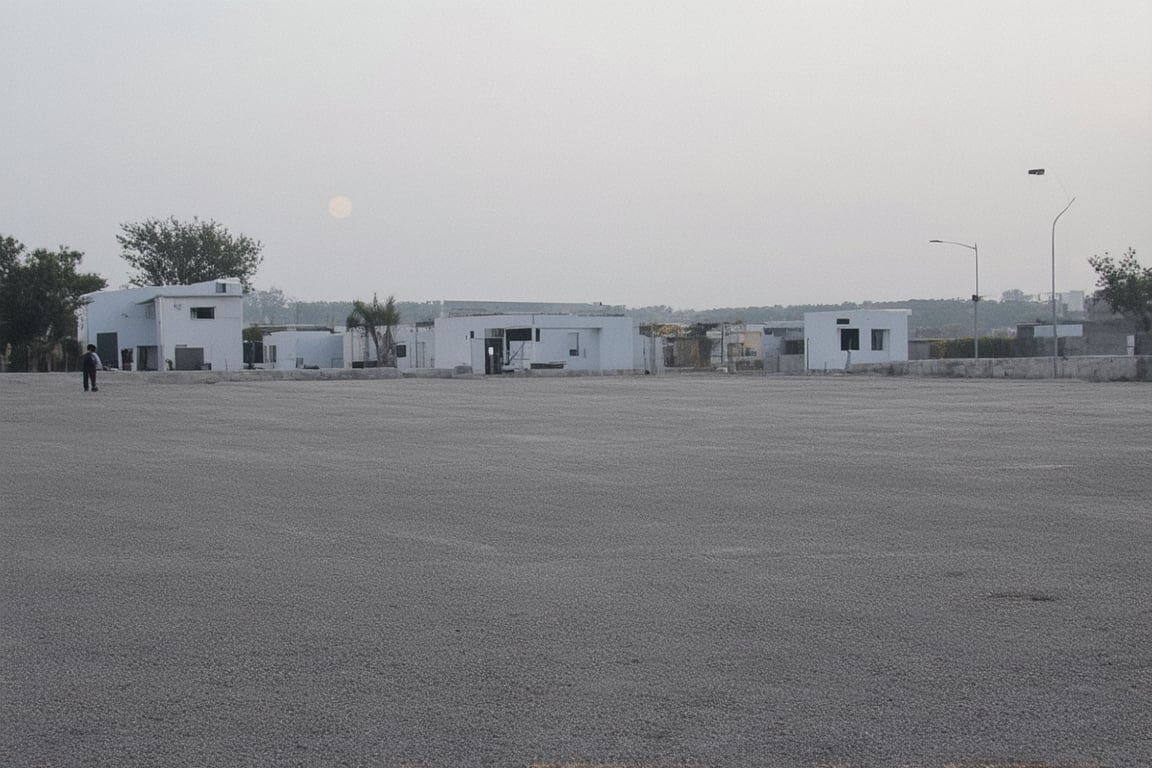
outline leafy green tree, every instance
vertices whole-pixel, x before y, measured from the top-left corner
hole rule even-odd
[[[10,237],[0,237],[0,354],[10,351],[12,367],[18,370],[30,370],[38,355],[58,347],[65,340],[76,336],[76,312],[86,303],[82,295],[105,288],[106,280],[93,273],[77,272],[83,253],[61,246],[56,252],[41,248],[26,254],[25,245]]]
[[[116,237],[122,249],[121,255],[136,271],[129,280],[132,285],[181,285],[214,280],[220,278],[239,278],[246,292],[252,290],[252,280],[263,258],[261,243],[244,235],[232,235],[226,228],[214,221],[202,221],[197,218],[185,223],[170,216],[167,220],[149,219],[143,222],[121,224],[122,233]]]
[[[1097,272],[1100,295],[1107,301],[1114,311],[1134,316],[1146,332],[1152,329],[1152,267],[1143,267],[1136,261],[1136,249],[1129,247],[1122,258],[1116,260],[1106,252],[1102,257],[1097,255],[1088,259],[1089,263]]]
[[[371,340],[375,349],[377,365],[383,367],[395,367],[396,363],[394,342],[392,332],[393,327],[399,323],[400,316],[393,296],[389,296],[384,304],[380,304],[375,294],[370,305],[360,300],[353,301],[353,308],[346,321],[346,328],[351,329],[362,329],[366,337]]]

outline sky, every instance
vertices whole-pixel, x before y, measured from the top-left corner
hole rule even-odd
[[[0,232],[32,248],[64,245],[85,252],[83,266],[118,287],[130,277],[115,238],[122,224],[153,218],[208,219],[263,242],[264,261],[253,282],[300,300],[339,301],[393,295],[399,300],[585,301],[682,309],[963,297],[1019,289],[1033,295],[1051,291],[1054,218],[1074,198],[1055,226],[1056,290],[1092,290],[1096,281],[1087,257],[1135,248],[1142,264],[1152,265],[1152,4],[1145,0],[972,0],[965,2],[765,0],[0,0]],[[932,238],[978,246],[930,244]]]

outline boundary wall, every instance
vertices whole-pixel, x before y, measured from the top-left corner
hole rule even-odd
[[[603,371],[571,370],[530,370],[486,376],[482,373],[476,374],[469,365],[448,369],[406,369],[384,368],[349,369],[336,368],[320,369],[245,369],[230,371],[184,371],[100,372],[101,380],[128,379],[144,383],[181,384],[232,382],[353,380],[474,378],[527,377],[624,376],[645,374],[643,370],[628,369]],[[9,377],[20,374],[3,374]]]
[[[1031,357],[1026,358],[950,359],[915,360],[882,364],[864,364],[851,366],[846,373],[875,375],[970,378],[1053,379],[1052,357]],[[1152,381],[1152,356],[1077,356],[1057,359],[1056,377],[1094,381]]]

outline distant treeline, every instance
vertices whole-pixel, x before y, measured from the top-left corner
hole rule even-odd
[[[730,323],[764,323],[802,320],[805,312],[875,308],[880,309],[910,309],[909,329],[913,338],[959,338],[972,336],[972,302],[960,299],[910,299],[905,301],[849,303],[830,305],[805,305],[713,308],[705,310],[682,310],[664,306],[652,306],[623,309],[641,323],[680,323],[688,325]],[[343,325],[352,309],[352,302],[307,302],[288,298],[278,289],[249,293],[245,299],[244,314],[246,322],[279,325],[313,325],[329,327]],[[1049,303],[1024,300],[998,301],[986,299],[980,302],[979,325],[981,335],[1008,335],[1021,323],[1050,322],[1051,311]],[[430,322],[440,315],[440,302],[397,302],[402,324]]]

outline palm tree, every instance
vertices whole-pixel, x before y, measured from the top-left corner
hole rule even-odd
[[[391,329],[399,323],[399,313],[393,296],[389,296],[381,306],[375,294],[370,305],[360,300],[353,301],[353,308],[346,321],[346,328],[351,329],[363,329],[365,334],[366,358],[368,338],[372,341],[376,354],[377,367],[396,367],[395,346]]]

